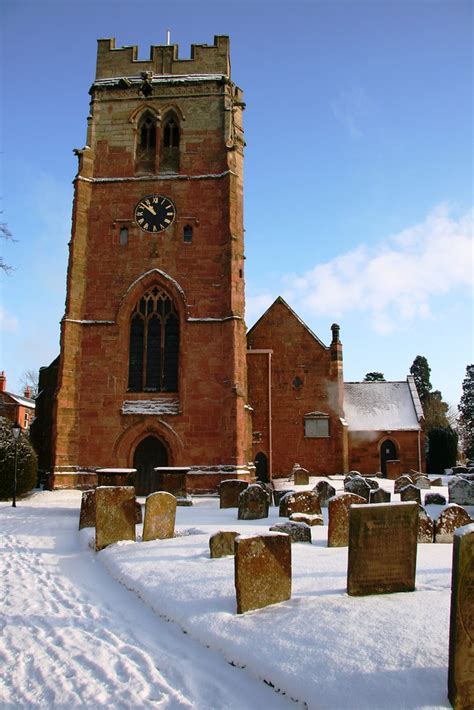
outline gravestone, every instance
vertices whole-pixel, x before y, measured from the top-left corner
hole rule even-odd
[[[435,523],[435,543],[452,543],[455,530],[472,522],[471,518],[464,508],[456,504],[449,504],[441,513]]]
[[[135,503],[135,489],[130,486],[100,486],[95,489],[96,511],[96,531],[95,542],[96,550],[100,550],[113,543],[124,540],[135,540],[135,518],[136,514]]]
[[[417,539],[419,543],[434,543],[434,522],[432,518],[427,513],[423,506],[419,505],[418,512],[419,512],[418,535]]]
[[[81,498],[81,502],[79,526],[79,530],[86,527],[95,527],[96,521],[96,512],[95,489],[83,491]]]
[[[324,481],[319,481],[313,489],[317,493],[319,497],[321,507],[327,507],[327,501],[337,493],[335,489],[329,482],[322,480]]]
[[[458,529],[454,535],[452,575],[450,621],[448,679],[448,696],[454,710],[468,710],[474,708],[474,523]]]
[[[288,517],[293,513],[305,513],[313,515],[316,514],[321,514],[321,508],[318,494],[313,491],[303,491],[299,492],[289,493],[280,500],[279,511],[280,517]]]
[[[400,460],[388,460],[385,462],[386,466],[386,476],[388,480],[394,480],[398,478],[401,474],[402,469],[402,465]]]
[[[218,489],[220,500],[220,508],[238,508],[239,502],[239,494],[249,486],[248,482],[240,479],[225,479],[219,484]]]
[[[439,487],[443,486],[443,482],[441,477],[437,477],[433,479],[430,479],[431,485],[431,487]]]
[[[175,496],[168,492],[160,491],[148,495],[145,502],[145,517],[143,531],[143,542],[159,539],[164,539],[173,538],[174,534],[177,502]]]
[[[273,492],[274,504],[279,507],[282,498],[289,493],[293,493],[296,492],[292,489],[284,489],[280,490],[274,490]]]
[[[410,484],[400,489],[399,494],[400,492],[400,500],[403,502],[413,501],[421,504],[421,491],[414,484]]]
[[[378,481],[373,478],[367,477],[363,477],[363,479],[367,484],[371,490],[372,491],[378,490],[380,487]]]
[[[314,526],[320,526],[324,525],[323,514],[314,514],[314,515],[303,513],[292,513],[289,517],[290,521],[299,522],[305,523],[311,527]]]
[[[218,531],[209,538],[210,556],[212,558],[220,558],[226,556],[232,556],[235,552],[235,540],[239,533],[234,531]]]
[[[456,478],[455,480],[449,481],[448,487],[449,495],[449,502],[458,504],[459,505],[474,505],[474,483],[463,478]]]
[[[424,504],[427,505],[446,505],[446,497],[438,493],[428,493],[425,495]]]
[[[394,493],[399,493],[401,489],[408,485],[414,484],[414,480],[408,474],[404,474],[395,480],[394,485]]]
[[[248,610],[260,608],[291,599],[291,541],[289,535],[273,532],[269,532],[262,535],[245,537],[239,535],[235,541],[235,582],[237,605],[237,613],[243,613]]]
[[[261,481],[256,481],[256,484],[263,488],[267,493],[269,497],[269,505],[273,505],[273,495],[274,491],[273,484],[271,484]]]
[[[458,465],[460,466],[456,466],[452,467],[452,473],[454,474],[467,473],[468,471],[468,467],[466,466]]]
[[[187,499],[187,474],[189,471],[189,467],[154,467],[154,487],[156,491],[163,492],[167,492],[178,498]]]
[[[328,547],[336,547],[347,546],[349,543],[349,510],[351,505],[356,504],[365,504],[366,500],[362,497],[351,493],[344,493],[331,498],[328,502]]]
[[[431,485],[430,479],[426,476],[420,475],[422,476],[418,476],[415,480],[415,486],[421,490],[428,489],[430,489]]]
[[[409,591],[414,591],[415,585],[418,521],[418,505],[414,502],[370,505],[353,505],[349,512],[349,545],[347,583],[347,594],[354,596]]]
[[[374,490],[370,490],[370,494],[369,501],[370,504],[385,503],[389,503],[391,500],[391,493],[381,488]]]
[[[351,493],[363,497],[368,503],[371,489],[369,484],[361,477],[356,477],[344,482],[344,488],[345,492]]]
[[[294,485],[309,485],[309,473],[306,469],[300,468],[293,468],[293,473]]]
[[[238,515],[238,519],[247,520],[260,519],[268,517],[270,500],[268,492],[258,484],[250,484],[245,490],[241,492],[239,496]]]
[[[279,532],[287,534],[290,536],[292,542],[306,542],[311,543],[311,527],[303,522],[290,521],[275,525],[269,528],[271,532]]]

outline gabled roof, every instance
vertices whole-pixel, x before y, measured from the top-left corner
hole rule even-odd
[[[420,421],[423,415],[418,395],[414,384],[409,376],[405,382],[352,382],[344,383],[344,414],[350,431],[392,431],[411,430],[416,431],[421,429]]]
[[[317,343],[322,347],[327,350],[329,349],[304,322],[286,302],[280,295],[267,309],[251,328],[247,331],[247,338],[251,335],[267,317],[271,310],[278,304],[283,305],[288,311],[304,328]]]
[[[4,391],[2,394],[6,395],[19,405],[28,407],[35,410],[35,401],[29,398],[18,395],[8,392]]]

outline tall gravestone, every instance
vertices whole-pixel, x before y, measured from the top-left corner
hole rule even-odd
[[[135,540],[135,519],[136,515],[135,500],[135,488],[130,486],[100,486],[95,489],[96,509],[96,550],[100,550],[109,545],[122,540]]]
[[[356,504],[366,504],[365,498],[351,493],[344,493],[329,499],[328,504],[328,547],[340,547],[349,545],[349,510],[351,505]]]
[[[237,613],[242,613],[249,610],[263,607],[290,599],[291,595],[291,541],[289,535],[275,532],[270,532],[262,535],[246,537],[239,536],[235,540],[235,581],[237,604]]]
[[[143,541],[148,541],[158,539],[166,539],[174,537],[174,533],[177,501],[175,496],[170,493],[163,491],[150,494],[146,499],[145,506],[145,515],[143,531]]]
[[[450,625],[448,685],[448,697],[455,710],[472,710],[474,706],[474,523],[458,529],[454,534]]]
[[[249,486],[248,482],[240,479],[225,479],[219,484],[218,489],[220,501],[220,508],[238,508],[239,504],[239,494]]]
[[[268,517],[270,501],[270,495],[264,488],[257,484],[250,484],[246,489],[241,492],[239,496],[238,519],[247,520],[260,519]]]
[[[418,521],[418,506],[416,502],[366,505],[352,505],[349,511],[349,547],[347,581],[347,593],[354,596],[395,592],[414,591],[415,585]]]

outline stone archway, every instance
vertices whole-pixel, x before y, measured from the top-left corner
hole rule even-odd
[[[167,448],[160,438],[150,435],[140,441],[134,452],[133,461],[133,467],[137,469],[135,487],[137,495],[147,495],[154,491],[154,467],[169,466],[169,456]]]
[[[392,440],[386,439],[381,443],[380,448],[380,465],[381,471],[384,477],[388,476],[387,475],[387,461],[394,460],[398,459],[397,452],[397,448],[396,444]]]

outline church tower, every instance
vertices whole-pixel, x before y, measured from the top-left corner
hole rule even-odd
[[[195,489],[213,487],[217,473],[225,466],[226,476],[244,475],[251,456],[251,425],[247,397],[246,342],[244,312],[243,167],[242,91],[230,81],[229,37],[216,36],[213,45],[192,45],[190,59],[179,59],[177,45],[151,47],[150,60],[137,60],[137,46],[117,48],[113,39],[98,40],[97,75],[90,91],[91,99],[86,147],[77,151],[80,166],[76,177],[65,313],[61,326],[61,351],[53,436],[55,484],[73,483],[81,473],[98,467],[139,467],[138,493],[149,492],[152,466],[193,466]]]

